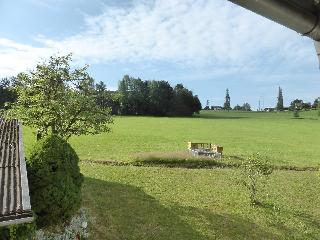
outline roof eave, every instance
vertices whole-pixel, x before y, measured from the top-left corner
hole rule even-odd
[[[31,211],[30,197],[29,192],[29,188],[27,174],[25,158],[23,145],[22,128],[20,124],[21,123],[18,123],[19,133],[19,147],[20,167],[21,180],[22,200],[22,206],[25,211]]]
[[[30,216],[31,217],[27,217],[18,219],[14,219],[1,222],[0,223],[0,227],[4,227],[12,225],[22,224],[25,223],[29,223],[33,221],[34,219],[34,217]]]

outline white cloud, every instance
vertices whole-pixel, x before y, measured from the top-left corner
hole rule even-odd
[[[0,76],[4,77],[5,76],[10,76],[18,73],[27,69],[32,69],[35,65],[38,62],[42,59],[49,56],[54,53],[53,49],[38,47],[34,47],[25,44],[17,43],[8,39],[0,38]]]
[[[104,13],[98,16],[86,16],[86,30],[76,35],[57,40],[42,37],[38,39],[44,46],[38,48],[20,44],[4,39],[0,40],[0,75],[6,72],[10,72],[12,68],[21,70],[32,65],[41,58],[55,52],[66,53],[73,52],[76,59],[90,63],[114,61],[131,62],[154,60],[166,61],[199,68],[209,68],[217,69],[223,66],[228,66],[225,71],[230,71],[230,67],[235,69],[270,68],[276,62],[286,63],[287,67],[295,68],[299,65],[312,64],[315,59],[314,54],[299,35],[250,12],[234,5],[224,0],[166,0],[144,1],[137,1],[129,8],[111,7],[105,6]]]
[[[60,41],[44,40],[45,45],[63,52],[73,51],[78,57],[93,59],[100,61],[118,61],[163,60],[172,61],[190,65],[218,65],[225,64],[234,65],[255,64],[265,58],[270,61],[283,58],[293,61],[306,56],[309,52],[297,34],[254,14],[235,6],[224,0],[211,1],[207,0],[158,0],[151,4],[147,4],[143,1],[128,9],[110,8],[106,7],[103,15],[92,17],[87,17],[87,31]]]

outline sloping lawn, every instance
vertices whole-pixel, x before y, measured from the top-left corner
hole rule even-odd
[[[318,206],[320,195],[320,188],[319,179],[316,172],[277,171],[272,174],[265,191],[260,193],[261,205],[254,207],[250,206],[245,189],[235,180],[239,170],[222,169],[208,170],[200,170],[156,168],[107,166],[83,163],[81,167],[85,180],[83,191],[83,205],[88,208],[94,222],[91,226],[91,239],[184,239],[309,239],[320,239],[320,210]]]
[[[320,162],[320,121],[315,112],[302,112],[299,119],[292,118],[292,113],[256,113],[203,111],[200,115],[192,118],[121,117],[116,117],[111,133],[89,136],[72,137],[70,141],[82,161],[80,165],[85,178],[83,189],[83,206],[88,209],[94,222],[90,225],[91,239],[147,239],[162,240],[175,239],[193,239],[320,239],[320,181],[318,171],[274,171],[264,191],[259,192],[261,203],[257,206],[251,206],[245,189],[238,181],[240,169],[234,167],[221,169],[216,167],[229,161],[238,161],[257,151],[268,158],[273,165],[284,167],[318,167]],[[221,164],[210,160],[192,159],[185,162],[187,141],[201,141],[221,144],[224,148],[224,157]],[[113,166],[89,163],[86,159],[101,162],[113,160],[117,162],[134,163],[145,159],[151,167],[123,166]],[[24,126],[24,140],[27,156],[32,148],[35,138],[30,128]],[[213,169],[185,169],[191,166],[200,168],[212,165]],[[160,162],[157,156],[164,157],[162,167],[154,167]]]

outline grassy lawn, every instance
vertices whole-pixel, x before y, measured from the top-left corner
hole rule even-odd
[[[235,168],[192,169],[159,167],[109,166],[101,164],[94,164],[82,161],[81,170],[85,177],[83,189],[83,206],[88,209],[93,222],[90,226],[91,239],[147,239],[161,240],[176,239],[288,239],[320,239],[320,209],[318,205],[320,198],[320,181],[317,171],[274,171],[264,191],[260,192],[261,205],[254,207],[250,205],[245,188],[238,183],[239,169]],[[230,158],[234,159],[258,152],[266,156],[276,166],[318,167],[320,160],[320,120],[315,112],[302,112],[299,119],[292,119],[292,113],[255,113],[202,111],[200,116],[189,118],[121,117],[116,117],[111,133],[92,136],[73,137],[70,141],[82,160],[134,162],[140,159],[151,160],[158,156],[171,159],[181,163],[186,154],[187,141],[201,141],[217,143],[224,147],[224,159],[218,161],[226,162]],[[28,156],[35,138],[30,128],[24,127],[24,140]]]
[[[219,169],[213,170],[200,170],[110,166],[94,165],[83,163],[80,168],[86,177],[83,192],[84,206],[89,209],[90,215],[94,217],[94,222],[91,226],[92,239],[234,239],[320,239],[320,211],[318,204],[320,197],[320,186],[318,177],[316,172],[289,172],[277,171],[273,173],[264,193],[260,197],[262,201],[262,206],[254,207],[250,205],[244,188],[238,185],[235,179],[238,170]]]
[[[301,112],[301,119],[292,119],[292,112],[278,113],[263,113],[221,112],[203,111],[199,117],[189,118],[166,118],[144,117],[116,117],[111,133],[94,136],[87,136],[73,137],[70,141],[77,152],[81,160],[100,160],[133,161],[148,152],[157,155],[166,153],[186,151],[187,141],[200,141],[217,143],[224,147],[224,153],[226,157],[244,157],[250,154],[258,152],[267,156],[273,164],[280,165],[307,166],[319,166],[320,147],[320,122],[317,118],[316,112]],[[28,153],[35,138],[30,128],[24,128],[24,135]]]

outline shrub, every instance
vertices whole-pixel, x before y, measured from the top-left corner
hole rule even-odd
[[[73,214],[81,207],[81,186],[83,181],[83,177],[80,171],[78,164],[79,159],[76,153],[70,145],[63,139],[55,135],[51,135],[38,142],[31,154],[30,159],[27,160],[28,174],[30,188],[31,202],[32,209],[36,213],[38,226],[56,225],[70,219]]]
[[[35,240],[72,240],[79,239],[83,240],[88,239],[89,234],[88,231],[88,223],[90,220],[85,210],[81,209],[79,214],[73,217],[69,225],[64,228],[64,231],[59,234],[58,233],[54,233],[46,232],[42,230],[41,229],[36,232],[36,235]]]
[[[298,110],[294,110],[293,116],[296,118],[299,118],[300,117],[299,112]]]
[[[257,199],[258,183],[258,181],[260,181],[265,177],[269,175],[273,172],[273,169],[271,165],[257,153],[251,156],[245,161],[242,164],[242,173],[243,177],[242,182],[247,189],[249,193],[249,195],[250,201],[252,205],[259,203]],[[261,182],[261,186],[262,184],[264,182]]]
[[[3,240],[26,240],[33,239],[35,235],[36,231],[36,227],[34,223],[25,223],[23,224],[16,225],[12,225],[5,227],[0,227],[0,239]]]

